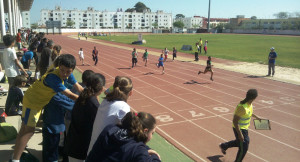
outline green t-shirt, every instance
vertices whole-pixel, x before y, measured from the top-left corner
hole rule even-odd
[[[149,57],[148,56],[148,52],[145,52],[143,56],[145,58]]]
[[[132,58],[137,58],[137,54],[134,50],[132,53]]]

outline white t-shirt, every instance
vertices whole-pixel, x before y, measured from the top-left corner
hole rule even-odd
[[[79,51],[79,57],[83,59],[84,59],[84,56],[83,51]]]
[[[16,65],[15,61],[17,58],[16,52],[14,48],[5,48],[3,52],[3,60],[5,71],[6,76],[9,77],[15,77],[19,75],[20,75],[19,67]]]
[[[92,134],[90,143],[87,156],[91,150],[92,150],[93,146],[96,141],[98,137],[102,131],[107,125],[120,123],[122,118],[129,112],[130,112],[130,107],[126,102],[122,101],[114,101],[110,102],[105,99],[104,99],[98,109],[97,114],[94,121]]]
[[[164,50],[164,55],[166,55],[167,56],[169,52],[169,50]]]

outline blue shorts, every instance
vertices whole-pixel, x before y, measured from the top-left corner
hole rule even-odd
[[[164,66],[163,62],[159,62],[158,65],[159,66],[157,67]]]

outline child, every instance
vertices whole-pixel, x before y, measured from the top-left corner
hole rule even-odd
[[[177,51],[175,47],[173,47],[173,62],[175,57],[176,59],[177,55]]]
[[[147,66],[148,57],[148,53],[146,48],[145,50],[145,53],[143,55],[143,61],[145,62],[145,66]]]
[[[92,135],[87,155],[93,147],[97,139],[101,132],[107,125],[112,124],[116,124],[120,122],[122,118],[126,115],[126,113],[130,112],[130,107],[127,103],[128,98],[132,95],[132,91],[133,87],[131,79],[127,77],[123,76],[117,76],[114,83],[113,87],[113,91],[106,95],[105,99],[102,102],[99,108],[98,109],[96,117],[93,126]]]
[[[13,156],[13,160],[19,160],[23,151],[31,137],[33,136],[36,124],[39,118],[41,111],[45,105],[47,105],[51,99],[56,93],[60,92],[68,97],[73,100],[76,100],[79,96],[73,93],[64,86],[64,83],[67,82],[72,85],[80,92],[84,89],[77,83],[75,78],[72,73],[76,65],[76,61],[74,57],[70,54],[64,54],[59,57],[58,66],[57,68],[50,70],[38,80],[34,82],[34,84],[29,87],[25,94],[23,98],[22,125],[16,140],[16,143]]]
[[[164,62],[163,54],[162,53],[159,59],[158,60],[159,62],[160,63],[156,64],[158,68],[161,66],[162,66],[162,72],[164,75],[164,66],[163,62]]]
[[[204,49],[206,55],[207,53],[207,47],[208,41],[206,40],[204,45]]]
[[[64,116],[66,111],[67,110],[71,111],[72,110],[74,105],[74,101],[70,99],[66,96],[61,93],[57,93],[44,108],[43,117],[43,126],[42,133],[43,137],[42,148],[42,153],[43,161],[58,161],[59,155],[58,151],[60,139],[61,136],[65,130]]]
[[[152,139],[152,136],[156,129],[156,120],[151,114],[143,112],[136,113],[132,112],[128,112],[122,120],[120,124],[114,125],[110,125],[106,126],[98,138],[92,150],[88,156],[86,162],[103,161],[110,161],[112,158],[115,161],[145,161],[149,162],[152,161],[161,162],[159,154],[155,151],[149,148],[146,144],[148,142]]]
[[[83,66],[84,64],[84,57],[83,50],[84,49],[80,48],[79,53],[79,58],[82,63]]]
[[[200,73],[204,73],[205,74],[209,71],[211,73],[211,77],[210,80],[213,81],[213,73],[212,66],[214,65],[211,65],[211,57],[209,56],[207,61],[207,65],[204,71],[204,72],[199,71],[198,74],[199,76]]]
[[[8,96],[6,100],[5,107],[5,113],[9,116],[17,115],[21,115],[22,113],[22,107],[20,106],[20,102],[21,104],[23,99],[24,94],[21,88],[25,86],[27,81],[26,77],[22,75],[20,75],[15,78],[14,84],[9,90]]]
[[[166,47],[164,50],[164,55],[165,57],[164,62],[166,62],[168,56],[169,50],[168,51]]]
[[[91,75],[86,84],[86,87],[77,100],[72,111],[72,117],[70,127],[67,136],[65,149],[70,161],[83,161],[87,158],[87,153],[91,137],[95,117],[97,113],[98,107],[100,106],[99,101],[99,97],[98,97],[101,93],[105,84],[105,78],[102,74],[96,73],[95,75]]]
[[[29,69],[31,62],[33,58],[35,51],[36,53],[37,48],[35,47],[31,47],[29,51],[23,53],[25,54],[23,56],[21,62],[22,63],[24,68],[27,69]]]
[[[95,64],[94,64],[96,67],[98,60],[98,49],[97,51],[96,46],[94,46],[94,50],[92,52],[93,61],[95,61]]]
[[[136,66],[138,54],[135,48],[134,48],[132,52],[132,69],[135,65]]]
[[[4,44],[6,47],[3,52],[3,60],[5,71],[6,77],[7,75],[9,86],[9,90],[14,84],[15,77],[21,74],[19,70],[23,71],[25,76],[28,77],[28,76],[25,70],[21,65],[17,57],[16,52],[14,48],[14,42],[15,40],[13,36],[8,34],[3,37],[3,40]]]

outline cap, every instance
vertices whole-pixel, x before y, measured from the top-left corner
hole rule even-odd
[[[275,50],[275,48],[273,47],[271,47],[270,50]]]

